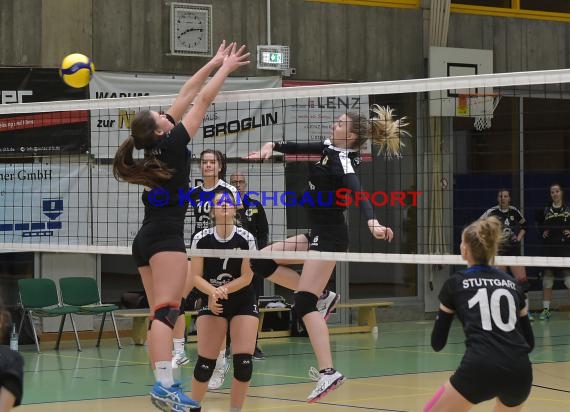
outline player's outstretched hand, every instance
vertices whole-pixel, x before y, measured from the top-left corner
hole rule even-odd
[[[391,243],[394,235],[392,229],[388,227],[380,225],[380,223],[376,219],[372,219],[368,221],[368,226],[373,236],[377,239],[384,239]]]
[[[265,143],[259,151],[255,151],[244,157],[243,159],[252,160],[258,160],[262,161],[270,158],[273,154],[273,142],[267,142],[269,143]]]
[[[226,42],[227,41],[223,40],[219,47],[217,52],[215,56],[211,59],[211,62],[215,64],[218,67],[222,65],[227,55],[228,57],[230,50],[230,49],[233,43],[229,44],[231,45],[226,46]]]
[[[249,58],[250,54],[247,50],[245,45],[243,45],[238,49],[235,41],[226,49],[226,53],[223,61],[222,68],[226,68],[230,73],[236,70],[241,67],[246,65],[250,63]]]

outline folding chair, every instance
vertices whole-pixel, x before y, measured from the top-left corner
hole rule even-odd
[[[33,319],[33,315],[40,318],[61,316],[61,320],[55,349],[58,351],[66,316],[69,315],[74,332],[78,351],[81,351],[81,348],[76,327],[72,315],[74,313],[78,313],[78,308],[74,306],[61,306],[57,292],[55,283],[50,279],[18,279],[20,300],[24,313],[28,315],[33,329],[34,338],[38,353],[41,353]],[[25,316],[22,316],[19,326],[19,332],[20,334]]]
[[[95,279],[86,277],[66,277],[59,280],[62,301],[64,305],[70,305],[79,309],[77,314],[82,315],[98,315],[102,314],[102,318],[96,346],[99,347],[107,312],[110,313],[119,349],[123,349],[122,348],[113,311],[120,309],[115,304],[102,304],[100,298],[98,287]]]

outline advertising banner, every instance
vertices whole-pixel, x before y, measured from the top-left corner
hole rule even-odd
[[[0,243],[50,243],[62,245],[87,245],[90,237],[89,170],[88,165],[74,162],[62,164],[45,161],[41,163],[0,163]]]
[[[65,112],[39,113],[4,115],[0,115],[0,155],[19,156],[27,156],[57,154],[77,154],[87,152],[89,143],[88,132],[88,111],[67,111]],[[0,88],[1,104],[26,103],[67,100],[78,100],[87,98],[87,89],[75,89],[66,85],[59,76],[58,70],[54,69],[22,68],[0,68]]]
[[[222,151],[230,158],[241,157],[258,148],[262,142],[275,139],[281,140],[283,125],[283,109],[281,100],[275,101],[248,101],[213,105],[204,117],[203,126],[193,138],[190,147],[195,157],[206,148],[214,148]],[[90,84],[90,95],[92,99],[109,98],[119,98],[158,95],[172,95],[177,94],[189,77],[156,75],[136,75],[116,73],[96,73]],[[101,110],[91,110],[91,138],[92,154],[97,158],[112,159],[118,147],[130,134],[130,122],[139,110],[167,111],[168,107],[140,107],[136,108]],[[227,78],[222,91],[270,88],[279,88],[282,80],[278,77],[252,77],[247,78]]]

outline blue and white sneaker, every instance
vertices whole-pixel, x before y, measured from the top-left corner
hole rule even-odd
[[[195,401],[183,393],[180,383],[175,383],[169,388],[164,387],[158,382],[156,382],[153,387],[150,393],[152,404],[159,409],[166,412],[185,412],[190,409],[199,407],[199,402]]]

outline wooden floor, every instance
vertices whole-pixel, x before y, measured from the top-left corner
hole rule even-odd
[[[380,335],[364,334],[337,335],[331,336],[335,367],[349,378],[345,384],[318,403],[309,405],[304,400],[314,386],[306,371],[316,362],[307,338],[281,338],[262,340],[261,345],[266,354],[266,360],[254,362],[254,375],[244,411],[418,411],[448,377],[458,364],[464,351],[463,334],[456,321],[444,352],[434,353],[429,345],[431,322],[399,322],[379,324]],[[105,341],[100,349],[93,348],[95,342],[83,341],[83,352],[79,353],[73,348],[73,342],[65,342],[62,350],[56,352],[52,349],[53,343],[46,343],[41,354],[36,354],[31,346],[23,349],[26,362],[24,405],[17,409],[21,412],[96,411],[154,411],[147,396],[153,379],[146,361],[146,348],[130,344],[127,337],[123,350],[119,351],[112,340]],[[533,355],[534,381],[531,395],[524,410],[540,412],[570,411],[570,319],[567,313],[555,313],[550,321],[533,323],[537,344]],[[203,403],[203,411],[214,412],[229,410],[229,399],[227,383],[222,390],[208,393]],[[194,366],[190,365],[179,370],[181,381],[188,386]],[[492,409],[491,402],[475,406],[474,411],[488,411]],[[195,344],[189,344],[187,350],[192,359],[196,359]]]

